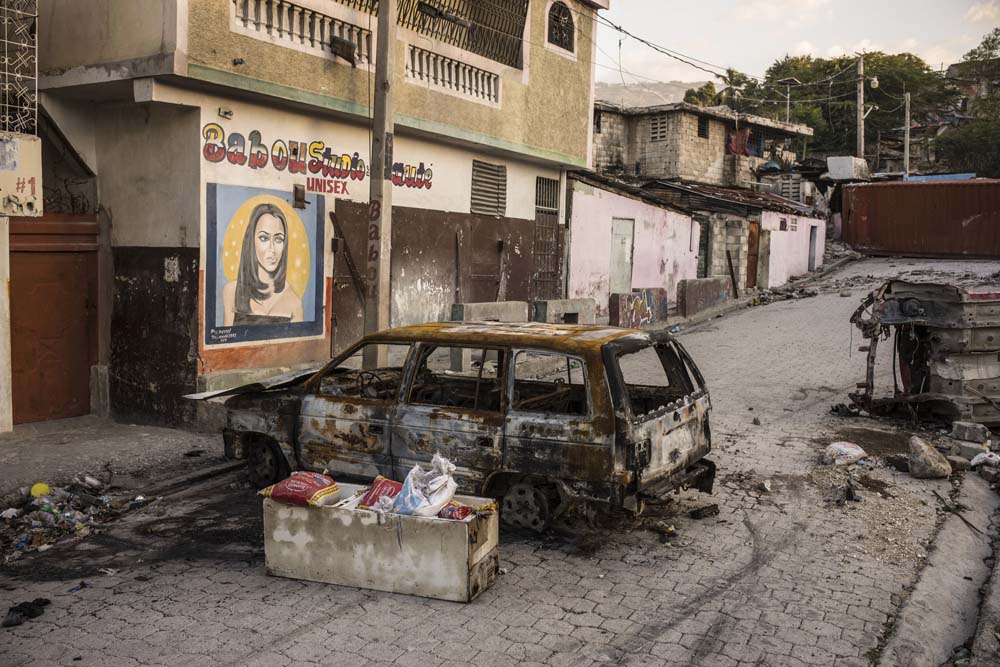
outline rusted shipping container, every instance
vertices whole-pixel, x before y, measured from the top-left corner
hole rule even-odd
[[[961,181],[921,182],[897,182],[853,185],[843,188],[843,239],[855,250],[871,254],[940,257],[1000,258],[1000,180],[988,179]]]

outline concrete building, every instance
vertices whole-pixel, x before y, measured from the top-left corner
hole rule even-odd
[[[757,172],[765,163],[772,162],[784,165],[794,162],[803,140],[814,134],[808,126],[737,113],[727,107],[701,107],[683,102],[656,106],[626,108],[598,101],[594,113],[594,170],[606,175],[629,180],[679,180],[730,187],[750,188],[758,181]]]
[[[597,305],[597,316],[602,321],[608,321],[610,295],[650,289],[664,290],[670,306],[676,303],[678,282],[697,276],[699,252],[700,226],[690,215],[637,188],[614,182],[594,174],[573,173],[569,180],[570,242],[567,283],[569,298],[593,298]]]
[[[73,223],[95,258],[64,289],[89,290],[83,313],[94,317],[76,355],[92,373],[83,390],[93,410],[143,422],[181,423],[196,418],[195,407],[181,396],[322,362],[361,335],[366,236],[374,17],[368,0],[40,0],[38,21],[41,101],[45,141],[47,218],[38,229]],[[431,17],[414,2],[400,2],[394,79],[396,112],[391,318],[393,325],[448,318],[452,303],[562,296],[566,171],[590,165],[595,16],[609,0],[457,0],[443,3],[461,22]],[[262,267],[274,280],[263,287],[254,283]],[[78,413],[55,406],[44,418]]]

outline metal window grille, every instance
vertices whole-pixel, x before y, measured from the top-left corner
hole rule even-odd
[[[499,104],[500,100],[500,77],[496,74],[410,44],[405,69],[407,78],[480,101]]]
[[[3,0],[0,4],[0,47],[2,51],[0,63],[0,126],[1,131],[34,135],[37,131],[37,43],[36,38],[37,0]]]
[[[536,177],[536,209],[532,251],[534,262],[534,271],[532,279],[532,296],[537,299],[560,299],[561,261],[559,217],[559,180]]]
[[[505,215],[506,207],[507,176],[505,166],[473,160],[472,179],[471,213],[501,217]]]
[[[435,18],[418,10],[419,0],[398,0],[398,24],[403,27],[511,67],[523,69],[523,36],[526,24],[529,0],[422,0],[433,6],[468,22],[468,27],[444,18]],[[335,0],[339,3],[359,11],[377,13],[379,0]]]
[[[556,2],[551,6],[548,17],[548,41],[552,44],[571,52],[574,51],[575,36],[574,25],[571,12],[566,5],[560,2]]]
[[[650,132],[650,137],[651,141],[662,141],[667,139],[667,129],[668,125],[667,118],[668,117],[664,114],[651,117]]]
[[[594,109],[594,134],[600,134],[602,130],[602,117],[600,109]]]
[[[709,138],[709,134],[710,122],[708,117],[702,116],[698,116],[698,128],[697,133],[699,137],[704,138]]]

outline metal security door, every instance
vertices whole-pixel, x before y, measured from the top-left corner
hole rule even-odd
[[[536,182],[536,209],[532,252],[535,265],[532,283],[532,295],[534,299],[542,300],[562,298],[561,282],[561,237],[559,225],[559,213],[558,202],[559,180],[537,177]]]
[[[612,222],[612,237],[610,279],[610,290],[611,294],[620,293],[627,293],[631,291],[633,263],[633,252],[634,220],[614,218]]]
[[[817,226],[811,226],[810,229],[809,253],[808,264],[808,269],[810,272],[815,271],[816,267],[817,243]]]
[[[748,245],[747,268],[746,282],[745,287],[751,289],[757,287],[760,226],[760,222],[750,222],[748,232]]]

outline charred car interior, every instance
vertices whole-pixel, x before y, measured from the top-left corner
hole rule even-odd
[[[616,508],[639,513],[644,499],[688,487],[711,493],[716,468],[705,457],[711,449],[710,399],[701,374],[682,346],[667,333],[592,326],[537,324],[441,323],[391,329],[365,338],[321,369],[201,397],[227,397],[226,449],[247,459],[254,483],[266,486],[293,469],[324,471],[354,478],[403,477],[409,469],[439,453],[454,462],[460,491],[501,499],[502,517],[506,522],[540,531],[569,508]]]

